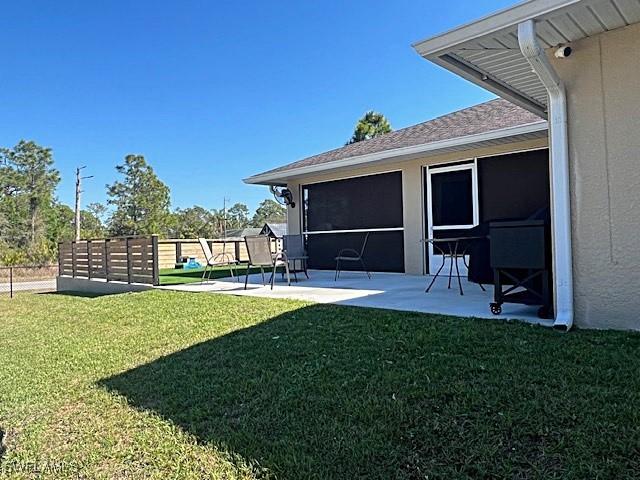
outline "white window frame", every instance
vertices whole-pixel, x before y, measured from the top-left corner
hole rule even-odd
[[[426,172],[427,226],[427,238],[434,238],[434,231],[471,229],[479,224],[479,198],[478,175],[478,157],[466,160],[462,160],[454,165],[445,165],[425,166]],[[436,174],[464,170],[470,170],[472,175],[472,191],[473,223],[462,225],[433,225],[432,184],[432,176]],[[441,262],[434,254],[434,249],[432,244],[428,241],[427,245],[428,255],[428,274],[435,274]],[[466,273],[461,272],[461,275]]]

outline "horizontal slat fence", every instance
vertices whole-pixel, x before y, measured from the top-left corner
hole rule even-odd
[[[65,242],[59,243],[59,269],[60,275],[92,279],[103,279],[107,281],[114,281],[159,285],[158,252],[158,236],[153,236],[143,236],[86,240]]]
[[[172,269],[185,258],[193,257],[198,262],[204,265],[206,261],[198,239],[165,239],[159,240],[157,236],[131,237],[97,239],[63,242],[59,244],[59,267],[60,275],[74,277],[159,285],[159,269]],[[244,239],[206,239],[214,255],[226,253],[228,258],[241,262],[249,261]],[[272,247],[274,252],[280,248],[280,240],[272,238]]]

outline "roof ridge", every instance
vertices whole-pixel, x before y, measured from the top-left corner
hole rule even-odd
[[[476,109],[479,107],[493,103],[506,103],[517,108],[521,108],[514,104],[503,99],[498,97],[493,99],[466,107],[461,109],[448,112],[416,124],[410,125],[369,139],[363,141],[373,140],[380,137],[394,133],[400,132],[404,130],[413,128],[417,126],[437,121],[437,120],[457,114],[470,110]]]
[[[420,145],[454,138],[461,137],[518,126],[533,124],[545,120],[511,102],[501,98],[496,98],[487,101],[441,115],[437,117],[359,142],[345,145],[297,160],[282,166],[261,173],[260,175],[287,170],[304,164],[309,165],[320,163],[326,163],[345,158],[356,157],[371,153],[395,149],[400,147]]]
[[[499,97],[487,101],[457,110],[452,111],[415,124],[409,125],[396,130],[381,134],[371,138],[352,143],[348,143],[344,145],[333,148],[329,150],[300,159],[298,161],[324,154],[326,154],[352,146],[361,146],[376,140],[383,139],[406,130],[414,128],[418,126],[427,124],[441,119],[450,116],[480,107],[492,103],[505,103],[517,108],[522,108]]]

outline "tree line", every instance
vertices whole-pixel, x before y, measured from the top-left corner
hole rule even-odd
[[[105,204],[92,203],[80,212],[81,238],[157,234],[166,238],[221,237],[225,229],[230,230],[251,226],[260,227],[267,222],[286,222],[286,209],[272,199],[263,200],[252,216],[246,204],[236,203],[225,211],[197,206],[171,210],[169,187],[161,181],[142,155],[127,155],[122,164],[115,166],[120,179],[106,186],[107,200]],[[22,140],[12,148],[0,148],[0,265],[43,264],[56,259],[58,242],[74,239],[74,211],[57,199],[55,193],[60,181],[60,173],[54,166],[52,150],[30,141]],[[375,111],[367,111],[356,125],[348,145],[391,132],[392,128],[385,116]]]
[[[222,237],[225,226],[227,230],[252,226],[260,227],[267,222],[285,222],[287,209],[271,199],[263,200],[252,216],[246,204],[236,203],[226,210],[205,208],[197,205],[186,208],[171,209],[170,188],[159,179],[151,166],[142,155],[127,155],[122,164],[116,165],[117,180],[106,187],[107,200],[105,204],[93,202],[81,210],[81,238],[96,238],[115,236],[157,234],[166,238]],[[74,239],[74,213],[72,208],[58,200],[55,193],[60,181],[60,172],[55,168],[52,150],[41,146],[32,141],[21,140],[16,146],[0,149],[0,265],[39,264],[51,262],[56,259],[58,242]]]

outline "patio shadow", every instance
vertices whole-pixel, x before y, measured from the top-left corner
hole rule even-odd
[[[563,337],[541,327],[486,321],[481,322],[431,315],[316,304],[285,313],[257,325],[189,347],[99,382],[102,387],[124,396],[132,407],[155,412],[201,440],[256,462],[280,478],[449,478],[457,473],[524,478],[531,469],[553,473],[563,466],[566,452],[548,453],[550,443],[563,446],[575,425],[564,425],[573,408],[557,391],[567,388],[568,373],[552,368],[556,361],[569,363],[578,354]],[[601,416],[587,397],[577,402],[584,415]],[[541,439],[539,432],[553,428],[553,438]]]
[[[258,462],[281,478],[353,478],[374,471],[383,471],[391,476],[397,467],[413,469],[411,439],[405,435],[420,419],[409,415],[399,395],[404,386],[426,382],[426,372],[422,372],[420,356],[415,350],[425,347],[409,341],[418,330],[429,331],[434,321],[421,314],[405,314],[400,322],[394,312],[375,312],[376,322],[370,322],[371,310],[327,305],[313,305],[286,313],[261,324],[192,346],[100,382],[102,386],[126,397],[130,405],[140,409],[154,411],[205,442],[210,442]]]

